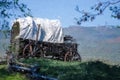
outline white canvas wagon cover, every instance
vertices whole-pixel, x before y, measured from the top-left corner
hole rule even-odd
[[[19,39],[17,38],[29,39],[36,40],[37,35],[38,31],[38,25],[40,25],[40,27],[38,37],[38,41],[48,42],[55,43],[63,43],[63,33],[61,25],[59,20],[53,20],[38,18],[27,17],[25,18],[20,18],[14,21],[14,23],[17,22],[19,22],[20,30],[20,31],[19,35],[14,38]]]

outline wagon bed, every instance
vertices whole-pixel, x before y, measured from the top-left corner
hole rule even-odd
[[[25,58],[32,57],[36,57],[49,58],[54,59],[67,61],[78,60],[80,61],[81,59],[80,55],[77,50],[78,44],[76,43],[56,43],[42,42],[38,41],[36,42],[35,40],[23,39],[18,40],[20,41],[19,47],[19,51],[18,56],[19,58],[23,57]]]

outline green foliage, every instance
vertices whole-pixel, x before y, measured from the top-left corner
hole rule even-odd
[[[58,78],[58,80],[120,80],[120,66],[116,65],[109,65],[104,63],[100,61],[96,61],[82,62],[83,63],[79,62],[66,62],[54,60],[46,59],[31,58],[29,59],[23,59],[19,60],[19,61],[29,64],[39,64],[40,66],[40,74],[52,77]],[[17,74],[15,73],[11,73],[13,74],[8,73],[5,68],[5,65],[0,65],[0,80],[27,80],[24,75],[17,73]]]
[[[120,19],[120,6],[111,6],[110,9],[112,11],[112,15],[111,16],[115,18]]]
[[[11,19],[20,17],[24,16],[28,16],[29,15],[30,17],[31,13],[30,15],[30,11],[29,7],[28,9],[26,5],[20,2],[20,0],[0,0],[0,19],[1,17],[0,22],[1,22],[0,25],[2,29],[9,29],[9,24]]]
[[[92,61],[80,63],[81,62],[65,62],[53,60],[41,59],[32,58],[30,59],[24,60],[25,63],[29,63],[31,64],[35,63],[39,64],[41,68],[40,69],[40,73],[45,75],[58,78],[60,80],[119,80],[120,78],[120,66],[114,65],[114,66],[106,64],[102,62],[98,61]]]
[[[8,67],[5,65],[0,65],[0,80],[28,80],[23,74],[17,73],[9,73],[6,68]]]
[[[112,17],[118,19],[119,21],[120,17],[120,5],[119,7],[120,3],[120,0],[116,0],[112,1],[113,0],[108,0],[102,1],[103,0],[100,1],[96,4],[93,6],[92,6],[90,10],[92,10],[90,12],[82,10],[81,11],[77,5],[76,8],[75,8],[77,12],[79,12],[81,16],[79,18],[75,18],[76,22],[77,20],[77,24],[79,24],[79,25],[83,22],[89,21],[93,21],[97,16],[103,14],[106,9],[109,8],[109,9],[112,13],[111,14]]]

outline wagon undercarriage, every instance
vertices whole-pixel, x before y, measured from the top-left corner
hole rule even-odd
[[[19,58],[24,57],[24,58],[33,57],[49,58],[54,59],[66,61],[73,61],[77,60],[81,61],[81,59],[80,55],[77,51],[77,44],[75,43],[53,43],[43,42],[31,40],[25,39],[26,40],[20,39],[20,47],[18,56]]]

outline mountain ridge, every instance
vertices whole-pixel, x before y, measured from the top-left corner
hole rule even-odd
[[[63,30],[65,33],[65,35],[69,35],[73,36],[76,40],[76,41],[79,45],[78,50],[80,54],[82,57],[83,61],[93,59],[99,59],[106,60],[110,61],[114,63],[120,63],[119,58],[120,60],[120,35],[119,31],[120,33],[120,28],[114,27],[110,28],[112,27],[82,27],[70,26],[72,27],[64,28]]]
[[[97,59],[111,61],[109,62],[120,64],[120,36],[120,28],[114,27],[110,28],[112,27],[86,27],[70,26],[72,27],[63,28],[63,31],[64,35],[69,35],[74,36],[72,37],[76,39],[76,43],[80,44],[79,45],[78,48],[78,50],[81,56],[83,61],[94,59],[96,60]],[[10,37],[5,38],[2,32],[2,35],[0,32],[0,53],[4,52],[3,46],[6,42],[7,45],[9,42]]]

